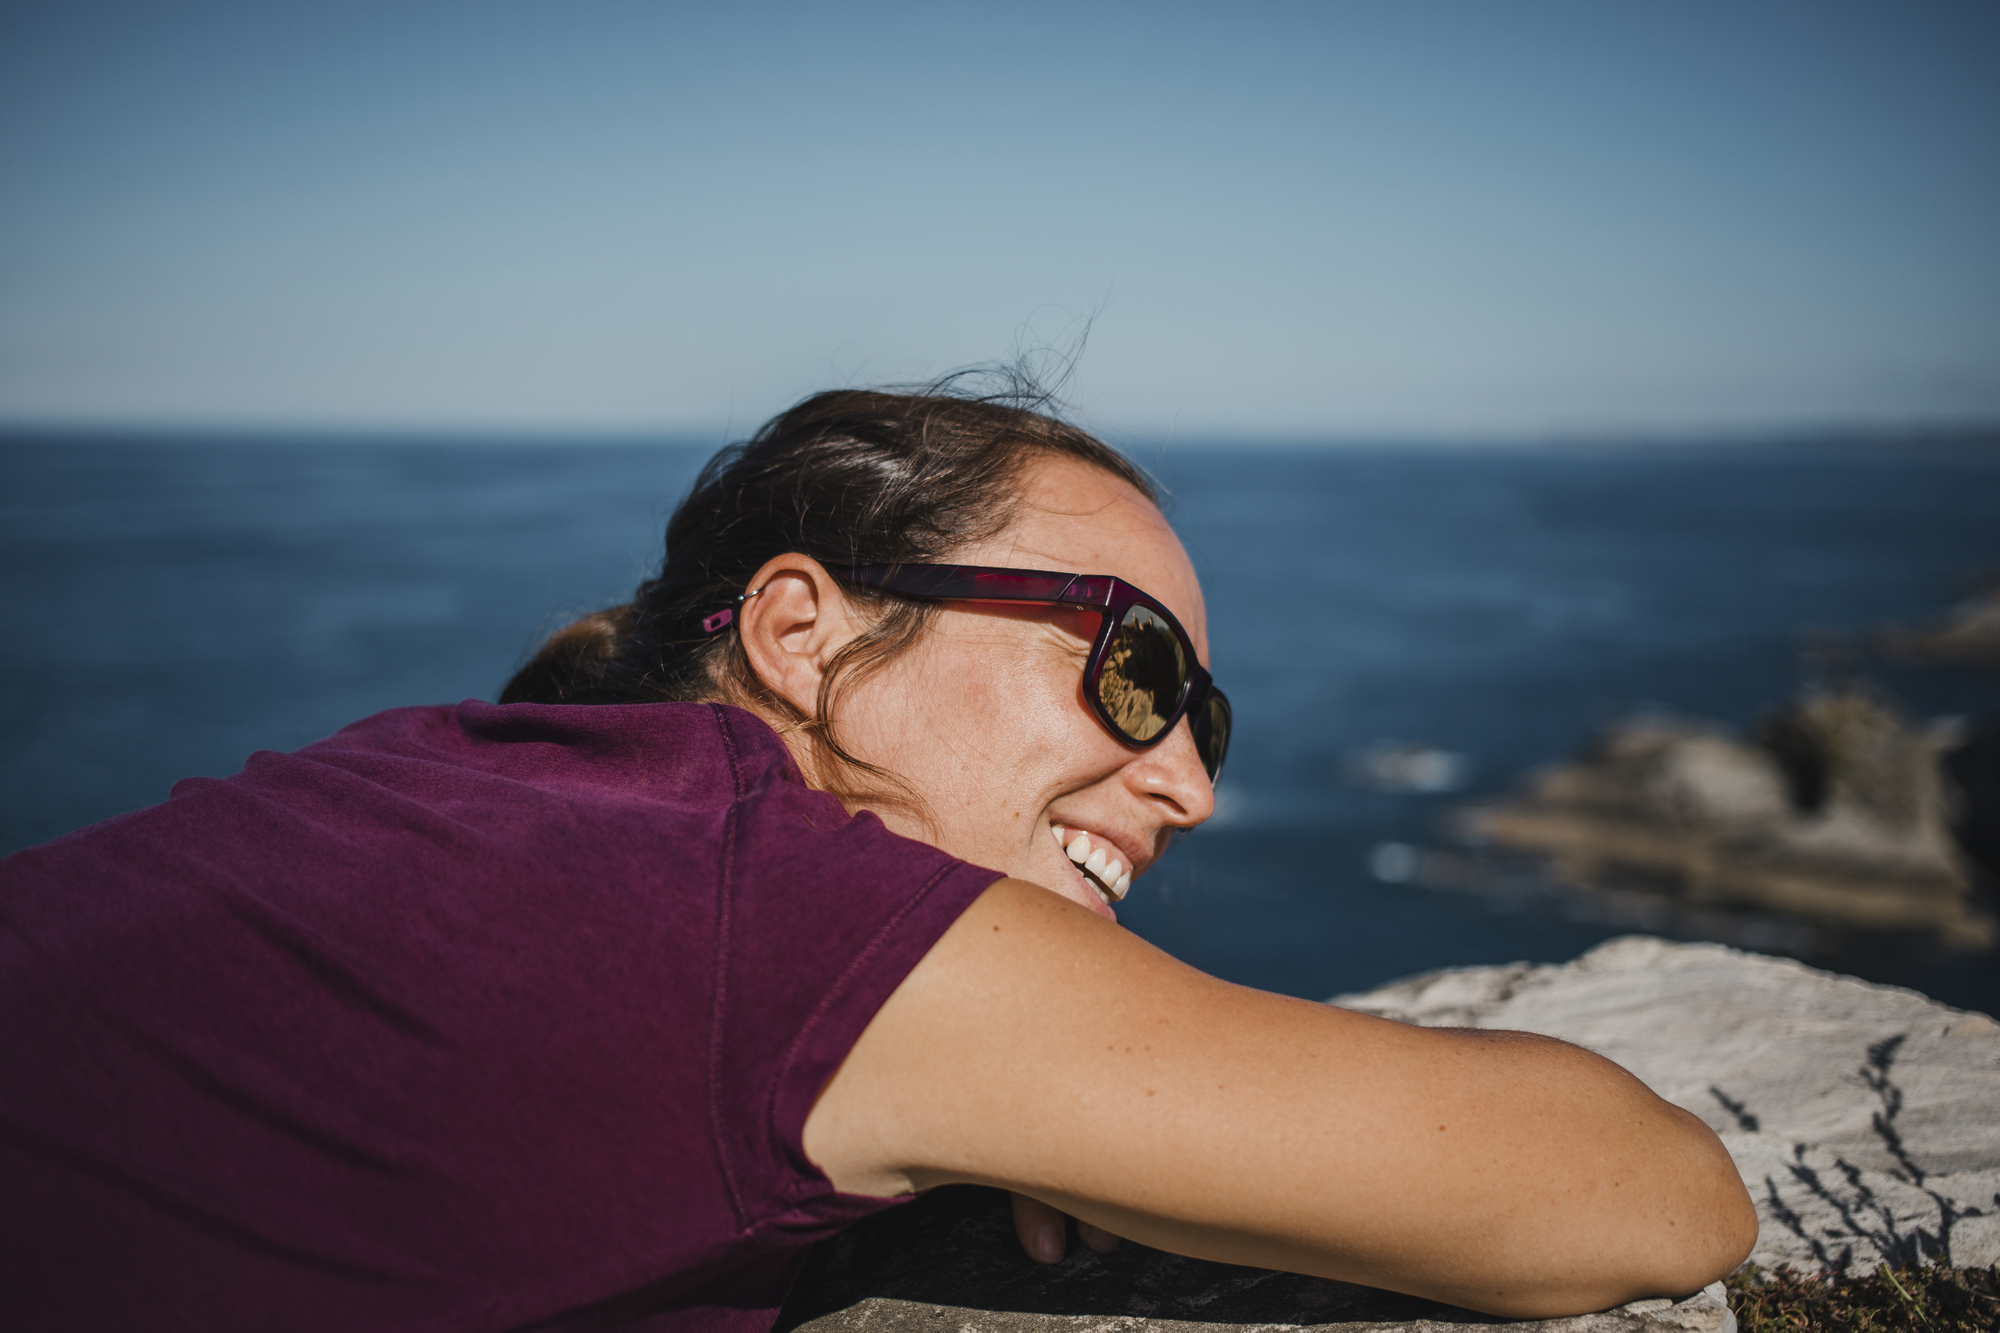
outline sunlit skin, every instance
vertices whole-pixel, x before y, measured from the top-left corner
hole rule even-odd
[[[999,1185],[1036,1200],[1016,1214],[1031,1253],[1057,1208],[1078,1218],[1094,1245],[1120,1235],[1185,1254],[1362,1282],[1518,1317],[1576,1313],[1646,1296],[1683,1294],[1732,1269],[1755,1239],[1755,1210],[1713,1132],[1606,1060],[1543,1037],[1419,1029],[1227,984],[1186,967],[1126,933],[1049,835],[1052,822],[1109,840],[1139,872],[1214,807],[1184,719],[1158,748],[1136,751],[1108,732],[1082,702],[1080,668],[1096,619],[1084,612],[985,604],[948,606],[925,641],[839,701],[837,734],[852,752],[901,776],[926,809],[876,806],[890,827],[1005,874],[945,934],[876,1015],[804,1124],[806,1152],[842,1191],[888,1197],[955,1181]],[[1160,598],[1207,653],[1201,592],[1185,554],[1157,509],[1124,482],[1075,462],[1045,461],[1028,470],[1016,520],[995,538],[954,554],[957,562],[1117,575]],[[866,623],[825,570],[801,555],[782,555],[759,571],[739,623],[750,664],[766,684],[809,713],[831,656]],[[810,748],[788,737],[810,775]]]

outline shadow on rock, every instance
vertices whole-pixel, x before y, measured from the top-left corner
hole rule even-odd
[[[918,1325],[922,1318],[883,1318],[880,1302],[981,1312],[980,1327],[1003,1327],[1006,1312],[1028,1316],[1130,1317],[1228,1325],[1310,1324],[1431,1320],[1451,1325],[1506,1322],[1418,1298],[1333,1281],[1179,1257],[1128,1242],[1106,1256],[1073,1242],[1064,1263],[1047,1268],[1026,1258],[1014,1235],[1007,1198],[1001,1191],[968,1186],[936,1189],[915,1202],[866,1220],[814,1249],[774,1329],[786,1333],[808,1326],[824,1331]]]
[[[1954,1266],[1953,1238],[1961,1223],[1990,1216],[1987,1211],[1927,1187],[1931,1175],[1914,1160],[1896,1123],[1904,1108],[1904,1092],[1892,1076],[1897,1054],[1909,1037],[1902,1032],[1867,1047],[1867,1061],[1857,1072],[1859,1082],[1879,1098],[1880,1108],[1872,1112],[1870,1128],[1893,1165],[1886,1174],[1923,1192],[1937,1208],[1935,1227],[1926,1227],[1914,1218],[1899,1215],[1868,1181],[1866,1172],[1839,1153],[1831,1157],[1838,1181],[1809,1161],[1812,1145],[1794,1142],[1786,1171],[1832,1218],[1816,1231],[1799,1209],[1789,1206],[1774,1175],[1763,1175],[1762,1212],[1797,1238],[1824,1272],[1845,1272],[1855,1261],[1857,1244],[1874,1249],[1873,1258],[1893,1268],[1912,1268],[1928,1263]],[[1717,1087],[1709,1090],[1750,1133],[1759,1130],[1759,1119]]]

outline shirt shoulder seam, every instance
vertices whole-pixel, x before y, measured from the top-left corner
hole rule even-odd
[[[910,894],[823,995],[790,1042],[774,1075],[762,1109],[764,1136],[774,1156],[784,1162],[789,1149],[777,1125],[778,1103],[807,1044],[834,1005],[845,994],[911,914],[948,878],[961,870],[980,874],[980,868],[951,857]],[[801,1196],[788,1199],[789,1206],[796,1209],[806,1201]],[[995,872],[986,872],[989,877],[982,889],[1003,876]],[[790,1193],[800,1196],[796,1180]]]
[[[725,711],[713,702],[708,706],[731,773],[732,797],[723,822],[717,884],[715,947],[712,969],[707,1088],[710,1136],[720,1165],[738,1230],[748,1230],[749,1221],[736,1171],[724,1134],[721,1100],[722,1074],[721,1066],[726,1012],[732,899],[734,886],[734,857],[739,807],[744,795],[744,777],[738,748]]]

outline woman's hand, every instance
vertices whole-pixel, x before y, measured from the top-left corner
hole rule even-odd
[[[1046,1204],[1017,1192],[1010,1192],[1014,1222],[1018,1238],[1025,1252],[1039,1264],[1056,1264],[1065,1257],[1068,1215]],[[1121,1238],[1078,1218],[1077,1227],[1079,1236],[1087,1246],[1100,1253],[1108,1253],[1119,1245]]]

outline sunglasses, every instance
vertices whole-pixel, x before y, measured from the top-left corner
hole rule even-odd
[[[1193,641],[1169,610],[1152,596],[1116,577],[975,566],[903,564],[827,568],[839,579],[909,596],[936,599],[1059,604],[1103,612],[1083,671],[1084,693],[1094,713],[1111,731],[1133,747],[1148,748],[1166,739],[1183,714],[1188,716],[1195,746],[1211,783],[1217,779],[1228,748],[1232,716],[1229,702],[1197,660]]]

